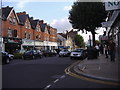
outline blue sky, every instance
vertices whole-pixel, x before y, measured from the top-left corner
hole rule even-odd
[[[71,24],[70,24],[68,19],[69,13],[70,8],[71,10],[71,6],[72,6],[74,1],[77,1],[75,0],[3,0],[4,2],[2,4],[3,8],[5,6],[10,6],[14,7],[16,13],[17,12],[21,12],[26,11],[26,13],[33,17],[35,19],[45,20],[43,21],[46,23],[51,25],[49,26],[53,26],[52,27],[57,29],[59,33],[60,32],[65,32],[67,30],[71,30],[72,28]],[[80,31],[80,33],[84,38],[85,42],[86,41],[89,39],[89,35],[91,35],[91,33],[86,33],[88,34],[82,33]],[[103,30],[101,29],[102,30],[98,30],[99,35],[96,35],[97,38],[95,39],[98,39],[98,36],[102,34],[103,34]]]
[[[7,2],[7,1],[2,3],[3,6],[10,6],[14,7],[15,11],[17,12],[21,12],[26,11],[27,14],[28,12],[28,14],[36,19],[44,20],[45,22],[58,29],[58,32],[62,32],[66,30],[70,30],[72,27],[68,20],[69,12],[70,8],[71,10],[71,5],[73,5],[73,1],[75,0],[71,0],[71,2],[41,2],[37,1],[33,2],[35,1],[30,2],[27,0],[15,0],[15,2]],[[26,2],[23,1],[28,1]]]

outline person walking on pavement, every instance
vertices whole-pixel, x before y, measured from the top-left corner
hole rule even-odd
[[[99,47],[97,43],[95,46],[95,48],[97,52],[97,58],[99,55]]]
[[[115,61],[115,44],[112,39],[109,41],[108,48],[110,53],[110,57],[111,61]]]
[[[105,44],[105,55],[107,59],[108,57],[108,46],[109,45]]]

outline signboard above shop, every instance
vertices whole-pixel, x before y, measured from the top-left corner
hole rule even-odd
[[[104,0],[105,2],[105,7],[106,11],[115,10],[116,10],[120,9],[120,0]]]

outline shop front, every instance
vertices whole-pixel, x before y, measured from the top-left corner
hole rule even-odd
[[[3,46],[4,50],[5,51],[9,53],[15,53],[16,51],[21,49],[22,40],[17,38],[9,38],[3,37],[3,42],[4,46],[3,44],[4,48]]]
[[[32,40],[22,39],[22,43],[23,42],[21,46],[21,50],[29,50],[34,49],[35,45],[35,44],[34,40]]]

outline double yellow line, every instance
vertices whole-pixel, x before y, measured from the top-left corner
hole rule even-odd
[[[106,81],[94,79],[83,76],[76,74],[70,71],[71,67],[72,68],[79,63],[81,62],[79,61],[78,61],[74,63],[65,69],[65,73],[73,77],[80,79],[89,81],[103,84],[112,85],[116,86],[120,86],[120,84],[118,82]]]

